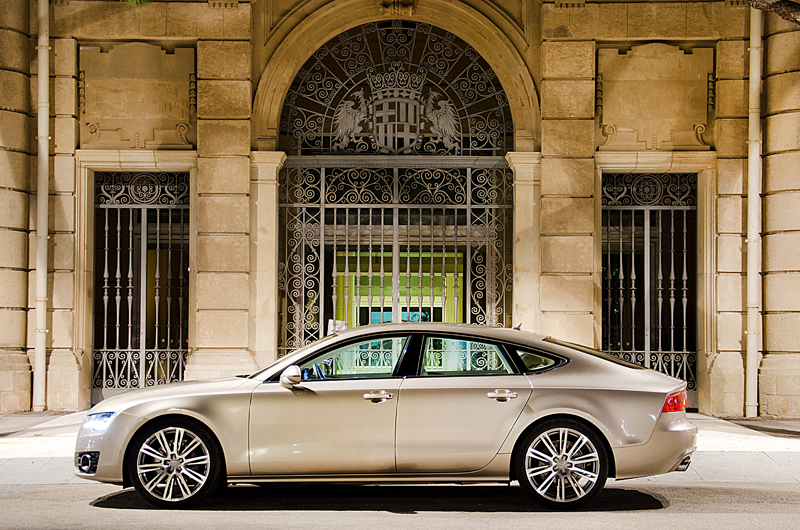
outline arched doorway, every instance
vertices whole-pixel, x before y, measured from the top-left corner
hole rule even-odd
[[[289,156],[280,174],[279,312],[282,350],[293,349],[339,328],[388,321],[469,322],[502,326],[511,323],[512,251],[512,175],[503,156],[513,148],[513,125],[507,97],[489,64],[471,47],[453,34],[428,24],[391,20],[360,25],[328,41],[303,65],[290,87],[281,116],[279,147]]]

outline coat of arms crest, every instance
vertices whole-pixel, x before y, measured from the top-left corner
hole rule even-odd
[[[369,98],[365,94],[365,87],[359,87],[338,105],[333,118],[333,151],[346,150],[351,143],[362,141],[358,136],[367,128],[370,138],[381,152],[396,154],[407,153],[418,147],[426,128],[431,135],[433,144],[441,144],[448,153],[460,154],[459,121],[454,104],[432,88],[425,99],[422,94],[427,72],[423,67],[416,73],[410,73],[404,70],[400,62],[393,62],[388,71],[378,73],[372,68],[366,70],[370,93]]]

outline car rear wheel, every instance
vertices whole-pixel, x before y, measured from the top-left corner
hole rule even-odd
[[[136,491],[148,502],[158,507],[183,508],[197,504],[219,487],[225,477],[221,451],[214,438],[206,428],[196,423],[182,420],[170,420],[149,425],[134,437],[128,461],[128,471]]]
[[[566,419],[545,421],[526,436],[515,457],[515,466],[516,476],[523,490],[536,502],[546,507],[557,509],[572,509],[585,505],[604,487],[608,474],[608,459],[603,443],[594,431],[578,421]]]

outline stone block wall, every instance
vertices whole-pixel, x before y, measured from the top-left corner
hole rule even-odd
[[[250,23],[234,32],[200,40],[197,44],[197,117],[198,155],[195,216],[196,222],[197,260],[193,271],[196,313],[193,323],[195,348],[190,354],[185,373],[185,379],[204,379],[231,375],[256,370],[257,364],[249,348],[250,283],[250,121],[252,101]],[[221,8],[223,14],[249,8],[247,4],[234,8]]]
[[[766,99],[763,144],[764,167],[763,180],[763,288],[764,356],[762,360],[759,387],[760,415],[789,418],[800,418],[800,214],[800,89],[800,27],[789,23],[770,13],[765,18],[765,85]]]
[[[29,54],[29,2],[25,0],[8,0],[0,11],[0,86],[0,250],[0,345],[0,413],[31,410],[32,387],[31,365],[26,354],[28,243],[28,201],[30,162],[29,126],[30,98]]]
[[[596,275],[594,241],[596,230],[594,147],[595,42],[588,40],[546,40],[542,44],[542,139],[540,224],[541,230],[541,251],[539,256],[541,267],[540,289],[542,332],[589,346],[599,345],[596,322],[601,316],[595,312],[598,280]],[[552,29],[545,25],[545,34]]]

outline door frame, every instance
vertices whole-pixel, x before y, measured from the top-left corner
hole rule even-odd
[[[80,383],[87,396],[91,394],[92,383],[93,315],[93,305],[95,212],[94,203],[94,175],[97,170],[110,172],[131,171],[188,172],[190,180],[189,201],[189,302],[187,309],[189,316],[188,349],[190,357],[195,345],[194,306],[196,302],[196,216],[192,214],[196,208],[197,152],[192,151],[100,150],[77,149],[75,157],[77,173],[75,195],[75,244],[74,249],[75,263],[73,341],[75,351],[80,357],[81,372]]]
[[[599,339],[602,335],[602,203],[602,173],[696,173],[698,178],[697,189],[697,280],[696,306],[697,321],[697,366],[698,396],[702,395],[705,379],[700,375],[707,372],[707,367],[717,355],[716,318],[715,267],[716,259],[716,241],[717,153],[709,151],[687,152],[644,151],[595,152],[595,185],[594,284],[594,333],[600,348]],[[697,408],[697,402],[690,405]]]

